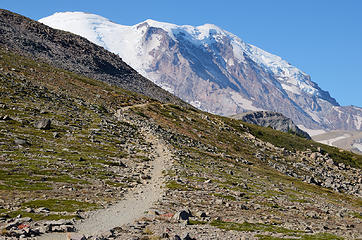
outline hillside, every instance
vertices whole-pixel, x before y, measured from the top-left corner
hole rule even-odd
[[[4,10],[0,9],[0,44],[11,50],[30,57],[36,59],[46,62],[53,66],[62,68],[79,74],[124,88],[159,100],[163,102],[170,102],[185,105],[185,103],[178,98],[157,86],[153,83],[139,74],[129,66],[117,55],[105,50],[104,48],[100,47],[77,35],[66,32],[53,29],[38,22],[17,14]]]
[[[188,107],[162,103],[144,96],[82,76],[18,54],[2,47],[0,53],[1,106],[0,111],[1,120],[0,145],[1,151],[0,200],[0,234],[9,238],[29,238],[41,235],[50,237],[44,239],[57,239],[53,232],[75,231],[80,226],[93,216],[89,211],[95,208],[121,219],[133,209],[106,211],[118,201],[122,203],[135,194],[148,199],[150,195],[142,195],[149,184],[160,190],[159,196],[151,202],[152,209],[142,212],[126,224],[97,234],[103,235],[105,239],[156,239],[179,236],[183,239],[239,239],[243,237],[254,239],[280,239],[295,237],[299,239],[343,239],[360,238],[361,216],[361,156],[285,133],[210,114]],[[163,179],[165,186],[158,185],[153,169],[157,169],[157,162],[160,157],[174,160],[166,162]],[[47,118],[51,121],[50,127],[44,123]]]
[[[317,83],[318,79],[312,80],[311,76],[289,63],[280,57],[265,51],[244,41],[237,36],[213,24],[205,24],[200,26],[178,25],[153,20],[149,19],[131,26],[122,25],[95,14],[79,12],[61,12],[38,20],[51,27],[68,31],[78,34],[114,53],[118,54],[128,64],[153,82],[201,110],[225,116],[233,115],[247,111],[256,111],[267,110],[281,113],[287,117],[292,119],[295,124],[302,125],[308,129],[341,130],[362,130],[362,108],[358,106],[340,106],[336,100],[326,91],[320,88]]]

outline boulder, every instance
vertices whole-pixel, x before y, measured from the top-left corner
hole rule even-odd
[[[38,121],[33,125],[36,127],[36,128],[44,130],[49,130],[51,127],[51,120],[49,119],[43,119]]]
[[[190,219],[188,218],[192,216],[192,215],[190,211],[189,210],[185,211],[187,210],[182,210],[178,212],[173,216],[174,221],[175,220],[180,221],[184,221]]]
[[[30,145],[30,143],[23,139],[16,138],[14,141],[15,143],[16,144],[20,146],[26,146]]]

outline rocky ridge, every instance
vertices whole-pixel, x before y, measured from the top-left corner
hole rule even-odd
[[[256,111],[252,112],[248,112],[231,116],[233,118],[242,120],[242,121],[254,124],[265,127],[270,127],[276,130],[289,133],[295,134],[299,136],[311,139],[311,138],[307,132],[303,131],[297,126],[295,125],[291,119],[286,117],[280,113],[277,113],[269,111]]]

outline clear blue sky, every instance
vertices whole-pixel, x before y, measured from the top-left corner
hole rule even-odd
[[[280,56],[311,76],[313,81],[319,84],[321,88],[328,91],[342,105],[354,105],[362,107],[362,0],[231,0],[227,1],[213,0],[183,0],[179,1],[165,0],[100,0],[96,1],[88,0],[61,0],[57,1],[45,0],[0,0],[0,7],[16,12],[36,20],[60,11],[81,11],[99,14],[119,24],[132,25],[149,18],[159,21],[163,21],[178,24],[201,25],[205,23],[212,23],[235,34],[245,41],[272,53]]]

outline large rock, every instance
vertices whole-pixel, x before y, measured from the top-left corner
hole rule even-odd
[[[18,138],[17,138],[14,140],[15,144],[16,144],[20,146],[28,146],[31,144],[26,140]]]
[[[175,220],[181,221],[185,221],[189,219],[189,217],[193,216],[192,215],[190,211],[189,210],[185,211],[187,210],[182,210],[178,212],[173,216],[174,221]]]
[[[44,119],[40,120],[35,123],[35,127],[39,129],[45,130],[49,130],[51,127],[51,120],[49,119]]]

